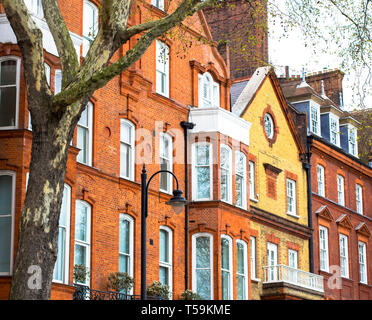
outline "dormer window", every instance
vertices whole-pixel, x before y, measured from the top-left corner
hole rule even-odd
[[[215,107],[219,107],[220,104],[219,99],[219,84],[213,80],[212,76],[207,72],[202,75],[199,75],[198,81],[199,79],[199,107],[206,108]]]
[[[351,127],[350,129],[349,127],[349,153],[356,157],[358,156],[357,143],[357,133],[355,128]]]
[[[339,146],[339,122],[338,117],[334,116],[335,115],[330,114],[330,142],[338,146]]]
[[[319,107],[315,105],[311,105],[310,110],[310,131],[315,134],[320,135],[320,114]]]

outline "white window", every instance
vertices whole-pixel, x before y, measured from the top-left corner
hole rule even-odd
[[[0,58],[0,129],[14,129],[18,127],[18,117],[19,95],[20,62],[20,58],[14,57],[5,56]]]
[[[367,284],[367,263],[366,248],[366,244],[363,242],[359,241],[358,244],[359,261],[360,271],[360,282],[366,284]]]
[[[89,272],[90,268],[91,234],[91,206],[87,203],[78,199],[76,202],[75,215],[75,248],[74,265],[80,265],[85,267]],[[80,284],[89,285],[90,281],[89,273],[84,282]]]
[[[340,175],[337,175],[337,186],[338,200],[338,204],[343,205],[345,204],[344,187],[344,177]]]
[[[328,272],[329,270],[329,264],[328,245],[328,229],[322,226],[319,226],[319,239],[320,259],[320,270]]]
[[[251,236],[250,239],[250,251],[251,269],[251,279],[256,279],[256,267],[257,269],[256,262],[256,237]]]
[[[267,113],[266,113],[264,117],[264,126],[265,132],[267,136],[269,139],[273,138],[274,134],[274,122],[271,115]]]
[[[232,193],[232,163],[231,148],[225,145],[221,145],[220,150],[220,184],[221,200],[231,203]]]
[[[89,50],[90,46],[94,40],[98,32],[98,9],[92,2],[88,1],[84,1],[83,8],[83,47],[82,56],[85,57]]]
[[[43,18],[44,14],[43,16],[42,0],[25,0],[25,3],[27,7],[31,12],[33,14],[39,17],[39,18]]]
[[[172,265],[172,252],[173,254],[172,245],[172,231],[169,227],[161,226],[159,236],[159,281],[164,285],[168,285],[170,292],[172,291],[173,268]]]
[[[204,108],[215,107],[219,107],[220,105],[220,91],[219,84],[213,80],[212,76],[207,72],[203,74],[204,75],[199,74],[198,79],[198,83],[199,107]]]
[[[325,197],[325,174],[324,167],[320,165],[317,165],[317,173],[318,191],[318,195]]]
[[[256,190],[255,172],[255,162],[251,161],[249,161],[249,189],[250,199],[255,200],[256,198],[255,190]]]
[[[14,219],[15,201],[15,181],[16,176],[15,172],[9,171],[0,171],[0,276],[3,275],[7,276],[12,274],[13,256]]]
[[[340,241],[340,256],[341,272],[341,276],[347,278],[349,277],[349,269],[348,250],[348,237],[342,234],[340,234],[339,243]]]
[[[298,269],[298,253],[296,250],[288,249],[288,265],[289,267],[294,269]],[[297,281],[297,273],[295,270],[289,269],[289,280],[292,282],[296,283]]]
[[[317,106],[311,105],[310,110],[310,128],[311,132],[316,134],[319,135],[320,135],[320,116],[319,107]]]
[[[192,236],[192,290],[201,296],[202,299],[207,300],[213,300],[213,235],[206,233],[199,233]]]
[[[91,166],[92,164],[92,143],[93,137],[92,133],[93,129],[93,105],[89,102],[85,109],[82,113],[79,121],[77,125],[77,147],[80,151],[77,157],[77,161],[84,164]]]
[[[151,3],[154,6],[164,11],[164,0],[152,0]]]
[[[357,132],[356,128],[352,127],[349,127],[349,153],[356,157],[358,156],[358,152],[357,137]]]
[[[237,265],[236,272],[237,300],[248,300],[248,273],[247,260],[248,262],[247,253],[247,243],[241,240],[236,240],[236,261]]]
[[[296,206],[297,208],[296,199],[296,181],[286,178],[287,200],[287,214],[297,216],[297,211]]]
[[[247,177],[246,170],[246,158],[245,154],[239,151],[235,151],[235,196],[236,206],[246,209],[247,205],[246,194],[247,194],[246,189],[246,175]]]
[[[133,123],[125,119],[121,119],[120,142],[120,177],[130,180],[134,181],[135,165],[135,127]]]
[[[270,281],[274,281],[278,279],[278,271],[277,267],[278,263],[278,246],[275,244],[268,242],[267,245],[267,258],[268,266],[267,273],[268,271],[267,278]]]
[[[156,43],[156,92],[164,96],[169,97],[169,48],[164,42],[157,40]]]
[[[133,218],[126,214],[120,214],[119,223],[119,272],[124,272],[128,274],[133,277],[133,270],[134,256],[133,252],[134,244],[134,222]]]
[[[55,76],[54,89],[54,93],[55,95],[62,91],[62,71],[60,69],[56,69],[58,70],[55,70]]]
[[[361,185],[357,184],[356,185],[356,210],[359,214],[363,214],[363,190]]]
[[[222,235],[221,238],[221,294],[222,300],[229,300],[233,298],[233,282],[232,259],[232,239],[226,235]]]
[[[193,182],[192,186],[193,194],[193,199],[198,200],[208,200],[212,198],[212,158],[212,145],[208,143],[194,143],[193,146],[193,165]]]
[[[172,172],[172,165],[173,151],[172,138],[169,134],[161,132],[160,135],[160,170],[167,170]],[[172,184],[173,178],[171,174],[164,172],[160,174],[160,190],[164,192],[171,193],[172,191]]]
[[[69,280],[68,278],[69,274],[69,255],[70,233],[70,224],[71,202],[71,187],[65,183],[63,194],[59,221],[58,248],[57,258],[54,269],[53,280],[57,282],[68,284]]]
[[[332,114],[330,114],[330,142],[338,146],[339,146],[339,121],[338,117],[337,117]]]

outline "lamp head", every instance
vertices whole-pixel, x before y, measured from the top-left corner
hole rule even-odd
[[[165,203],[171,206],[173,210],[176,214],[180,214],[183,210],[185,205],[187,204],[187,200],[183,197],[182,196],[182,191],[177,189],[173,191],[173,197],[167,202]]]

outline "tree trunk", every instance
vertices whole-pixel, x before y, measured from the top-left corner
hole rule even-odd
[[[33,124],[33,136],[30,172],[26,197],[21,215],[18,244],[13,271],[13,276],[9,299],[45,300],[50,298],[53,273],[58,247],[58,228],[60,211],[63,193],[69,141],[71,141],[74,125],[65,119],[52,119],[48,118],[42,125],[35,123],[35,129]]]

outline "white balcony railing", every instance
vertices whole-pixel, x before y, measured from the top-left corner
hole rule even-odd
[[[324,292],[323,277],[318,275],[290,267],[285,265],[276,265],[274,266],[267,266],[263,267],[264,271],[264,283],[271,283],[284,282],[292,284],[300,287],[309,289],[314,290],[320,292]]]

